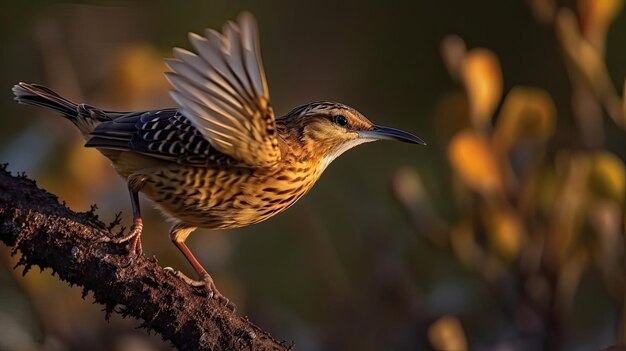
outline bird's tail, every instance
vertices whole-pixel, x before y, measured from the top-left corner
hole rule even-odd
[[[12,89],[15,96],[15,100],[23,104],[45,107],[56,111],[73,121],[78,117],[78,104],[72,102],[62,97],[55,92],[48,88],[40,85],[20,82],[16,85]]]
[[[69,100],[64,98],[49,88],[40,85],[21,82],[14,86],[12,90],[15,96],[15,100],[20,103],[48,108],[58,112],[75,124],[81,131],[86,138],[94,127],[101,122],[111,120],[111,117],[106,112],[89,105],[83,104],[77,104]]]

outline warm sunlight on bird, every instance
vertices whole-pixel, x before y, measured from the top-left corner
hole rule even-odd
[[[46,107],[58,111],[75,124],[86,138],[86,147],[94,147],[111,160],[116,170],[128,183],[132,203],[134,224],[128,237],[112,239],[117,242],[129,242],[129,255],[141,254],[142,224],[138,196],[140,191],[153,201],[174,223],[170,231],[170,238],[199,274],[200,281],[191,280],[178,271],[176,275],[193,285],[204,285],[213,297],[227,304],[228,300],[218,291],[211,277],[188,249],[184,241],[196,228],[223,229],[242,227],[268,219],[292,205],[312,187],[329,164],[342,153],[359,144],[381,139],[391,139],[417,144],[425,144],[420,138],[403,131],[375,125],[354,109],[339,103],[329,102],[316,102],[297,107],[283,117],[275,118],[270,102],[268,88],[261,60],[256,23],[251,13],[242,13],[236,23],[228,22],[221,33],[207,28],[203,36],[192,33],[188,37],[196,52],[174,48],[174,59],[166,60],[172,71],[166,74],[173,87],[170,95],[179,104],[178,108],[137,112],[116,112],[103,110],[86,104],[76,104],[39,85],[20,83],[13,88],[16,100],[21,103]]]

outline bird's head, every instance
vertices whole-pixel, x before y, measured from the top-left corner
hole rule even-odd
[[[415,135],[396,129],[375,125],[356,110],[343,104],[328,102],[317,102],[298,107],[276,121],[279,126],[284,126],[290,137],[297,138],[303,149],[308,151],[310,155],[320,159],[324,168],[337,157],[353,147],[363,143],[384,139],[393,140],[416,144],[425,145],[424,141]]]

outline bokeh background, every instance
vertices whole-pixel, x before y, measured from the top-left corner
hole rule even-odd
[[[375,122],[415,132],[429,143],[427,147],[382,142],[359,147],[332,164],[312,192],[285,213],[253,227],[225,232],[197,231],[189,240],[190,247],[242,313],[281,340],[295,341],[298,350],[598,350],[626,343],[624,200],[625,195],[626,109],[622,93],[626,71],[626,18],[623,0],[356,1],[48,1],[34,0],[5,3],[0,14],[1,63],[0,68],[0,158],[14,173],[23,171],[74,209],[82,212],[97,203],[100,217],[109,222],[121,210],[124,225],[130,226],[131,212],[126,187],[98,152],[82,148],[83,140],[70,123],[49,112],[13,103],[10,87],[18,81],[43,83],[69,98],[110,109],[131,110],[172,106],[161,58],[170,56],[171,46],[187,47],[186,32],[219,27],[244,9],[255,13],[260,27],[262,52],[275,111],[281,115],[297,105],[316,100],[335,100],[355,107]],[[139,322],[114,316],[107,323],[102,308],[45,272],[13,270],[17,258],[2,246],[0,254],[0,350],[167,350],[171,345],[136,328]],[[143,202],[145,254],[192,274],[186,262],[169,241],[166,224],[147,202]]]

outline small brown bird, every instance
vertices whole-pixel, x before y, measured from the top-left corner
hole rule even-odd
[[[141,254],[142,222],[137,192],[142,191],[174,224],[170,231],[170,237],[199,275],[200,281],[195,281],[176,271],[176,275],[190,284],[207,288],[211,296],[228,305],[228,300],[218,291],[211,277],[186,246],[185,240],[196,228],[225,229],[247,226],[267,219],[291,206],[313,186],[327,166],[342,153],[359,144],[381,139],[388,139],[424,145],[422,139],[403,131],[375,125],[354,109],[335,102],[316,102],[297,107],[283,117],[276,118],[270,105],[268,88],[260,56],[256,22],[250,13],[242,13],[236,22],[227,22],[221,34],[208,28],[202,36],[190,32],[189,39],[196,52],[174,48],[174,58],[165,61],[173,71],[165,73],[173,87],[170,95],[179,104],[178,108],[137,112],[116,112],[104,110],[85,104],[75,104],[45,87],[33,84],[19,83],[12,88],[16,99],[20,103],[47,107],[59,112],[78,127],[86,140],[86,147],[94,147],[111,160],[117,172],[127,181],[133,210],[133,225],[128,236],[111,240],[117,242],[129,242],[129,255]]]

